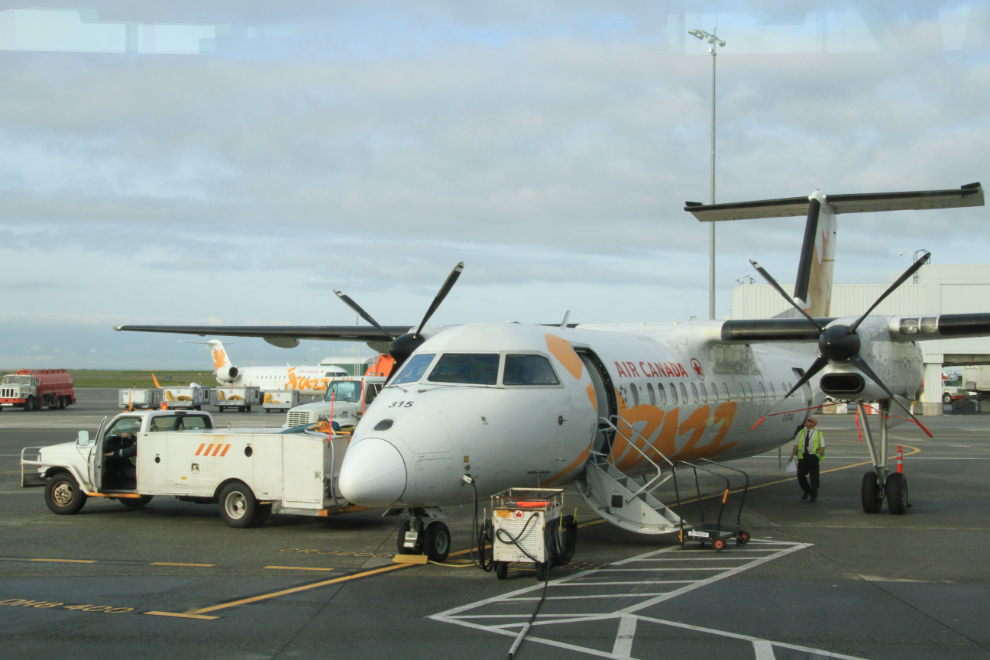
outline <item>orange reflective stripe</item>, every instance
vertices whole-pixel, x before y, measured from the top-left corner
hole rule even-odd
[[[217,444],[215,449],[212,454],[212,456],[217,456],[217,455],[222,448],[224,446],[220,444]]]
[[[220,455],[221,457],[225,456],[231,445],[229,444],[226,445],[225,444],[222,452]]]
[[[199,456],[201,452],[206,445],[205,443],[202,443],[199,447],[195,454],[197,456]]]
[[[215,445],[211,443],[207,448],[203,454],[203,456],[209,456],[210,452],[213,448]]]

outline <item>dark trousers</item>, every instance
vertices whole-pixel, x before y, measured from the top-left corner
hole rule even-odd
[[[810,493],[813,497],[817,497],[819,486],[819,459],[817,455],[810,454],[798,460],[797,465],[797,476],[799,484],[804,492]]]

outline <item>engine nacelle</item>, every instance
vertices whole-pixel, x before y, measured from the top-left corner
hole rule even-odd
[[[921,386],[924,370],[921,352],[915,342],[892,342],[885,317],[869,317],[857,329],[860,341],[859,355],[864,359],[895,395],[913,400]],[[823,392],[837,399],[869,401],[874,401],[887,398],[886,393],[871,379],[850,363],[839,363],[833,362],[823,370],[819,386]]]
[[[221,382],[229,383],[234,381],[239,376],[239,370],[236,366],[220,367],[215,373],[217,379]]]

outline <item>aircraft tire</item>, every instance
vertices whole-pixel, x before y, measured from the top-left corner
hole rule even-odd
[[[257,502],[250,488],[239,481],[233,481],[225,486],[221,491],[218,500],[218,508],[221,517],[226,524],[233,528],[245,528],[251,525],[257,509]]]
[[[81,489],[72,475],[67,473],[60,473],[50,479],[45,489],[45,498],[46,504],[51,511],[58,515],[71,515],[77,513],[86,502],[87,496]]]
[[[119,500],[121,504],[130,509],[137,509],[142,508],[150,502],[154,497],[150,495],[144,495],[139,498],[120,498]]]
[[[902,473],[894,473],[889,475],[886,485],[888,507],[891,514],[896,515],[905,515],[908,505],[908,489],[907,482]]]
[[[430,561],[441,562],[445,561],[449,554],[451,545],[451,540],[449,528],[445,523],[439,521],[435,521],[428,525],[425,531],[425,549],[427,556]]]
[[[496,561],[494,567],[494,569],[497,579],[503,580],[507,578],[508,562]]]
[[[877,483],[877,477],[875,471],[869,471],[863,475],[861,492],[862,500],[862,505],[865,512],[872,514],[881,512],[883,503],[883,495]]]

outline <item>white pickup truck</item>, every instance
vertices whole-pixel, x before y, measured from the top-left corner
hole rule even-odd
[[[139,509],[157,495],[172,496],[184,501],[217,504],[221,518],[231,527],[239,528],[263,524],[271,512],[321,516],[357,510],[341,498],[335,483],[349,438],[321,433],[273,433],[269,431],[215,429],[209,413],[156,410],[121,413],[108,424],[105,418],[95,438],[80,430],[76,442],[43,447],[26,447],[21,454],[22,487],[44,486],[46,503],[51,511],[61,515],[78,513],[90,496],[116,499],[126,506]]]
[[[294,407],[288,412],[285,428],[291,428],[298,425],[313,424],[323,421],[336,423],[339,430],[355,427],[362,417],[366,408],[377,396],[386,381],[385,377],[356,376],[352,377],[335,378],[329,382],[322,401],[313,402]]]

